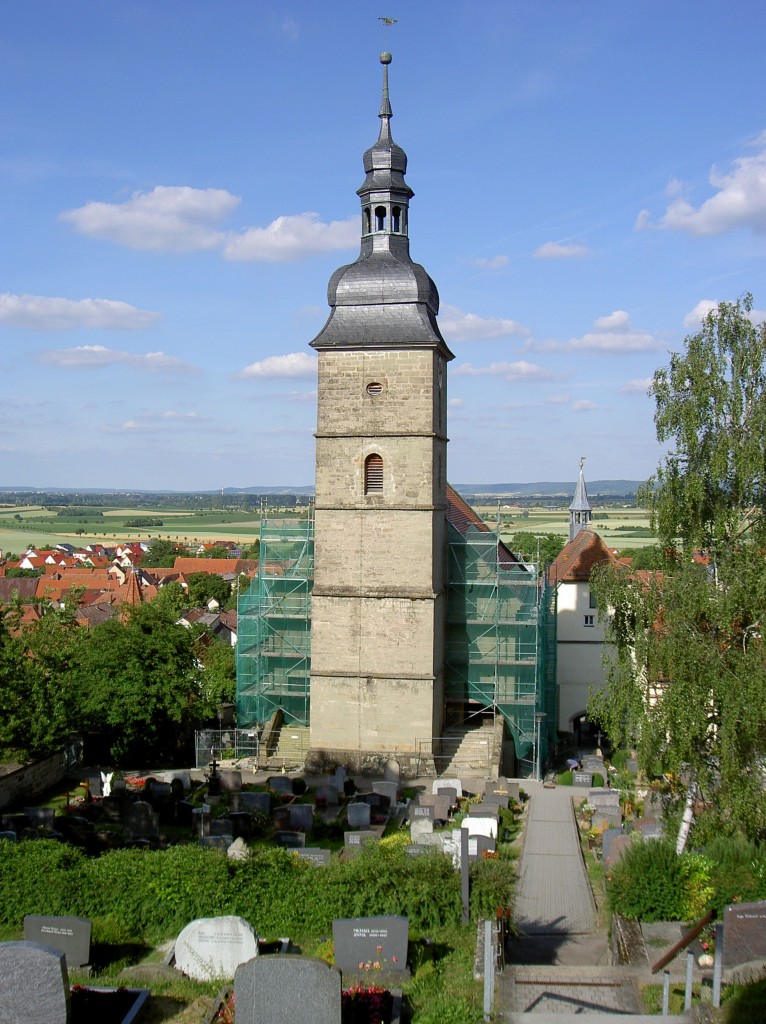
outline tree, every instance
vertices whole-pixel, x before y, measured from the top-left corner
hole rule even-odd
[[[565,540],[560,535],[552,533],[536,534],[530,531],[518,531],[512,537],[509,544],[510,549],[518,556],[529,562],[539,563],[540,570],[547,568],[563,548]]]
[[[590,580],[601,612],[606,616],[615,659],[607,666],[609,687],[590,701],[589,714],[603,725],[613,742],[636,746],[643,770],[672,779],[686,800],[677,849],[684,849],[697,794],[709,799],[719,830],[758,836],[766,827],[766,797],[763,774],[766,755],[766,650],[761,637],[766,620],[766,577],[763,545],[766,538],[766,332],[748,319],[753,300],[748,295],[735,304],[722,303],[707,316],[700,332],[686,339],[685,353],[673,356],[669,367],[654,373],[657,437],[672,448],[642,493],[660,535],[662,559],[657,570],[641,573],[618,566],[597,566]]]
[[[236,696],[236,662],[234,648],[228,643],[211,636],[210,642],[201,650],[200,657],[203,670],[203,689],[206,697],[210,704],[215,705],[234,701]]]
[[[216,600],[222,607],[231,595],[231,584],[218,575],[204,572],[190,574],[186,579],[188,587],[188,604],[194,607],[205,605],[212,599]]]
[[[186,555],[185,549],[179,544],[166,540],[156,539],[151,542],[147,551],[142,556],[140,565],[144,568],[161,567],[166,568],[173,567],[176,557]]]
[[[750,320],[753,298],[749,293],[733,304],[723,302],[706,315],[699,333],[686,338],[684,354],[674,354],[668,367],[657,370],[650,390],[656,401],[655,425],[659,442],[675,444],[654,476],[648,481],[640,495],[652,511],[652,523],[663,545],[673,545],[679,537],[684,547],[699,547],[717,552],[744,536],[764,541],[766,532],[766,322],[756,326]]]

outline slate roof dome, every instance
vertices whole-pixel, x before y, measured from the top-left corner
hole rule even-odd
[[[439,330],[437,320],[439,297],[435,284],[422,266],[412,261],[409,251],[408,221],[409,201],[414,193],[404,180],[407,164],[406,152],[392,140],[390,124],[392,114],[388,89],[388,68],[392,58],[388,52],[379,57],[383,67],[383,93],[379,116],[381,124],[378,139],[364,154],[365,179],[358,191],[362,206],[361,252],[356,261],[335,271],[328,284],[328,301],[331,313],[323,329],[310,344],[316,349],[387,347],[427,347],[439,349],[445,359],[453,358]]]

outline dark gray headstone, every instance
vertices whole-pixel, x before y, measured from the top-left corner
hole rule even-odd
[[[271,794],[264,792],[252,792],[242,791],[240,794],[240,806],[243,811],[268,815],[271,809]]]
[[[373,792],[369,793],[357,794],[356,801],[366,803],[370,806],[372,815],[384,818],[388,815],[391,802],[387,796]]]
[[[398,798],[398,786],[396,782],[380,781],[374,781],[372,787],[373,791],[387,797],[389,801],[389,806],[396,803]]]
[[[241,791],[242,785],[242,778],[240,770],[222,770],[220,773],[221,787],[222,791],[229,792],[237,792]]]
[[[724,930],[723,961],[725,966],[733,966],[756,960],[766,959],[766,901],[748,903],[734,904],[725,908],[723,920]]]
[[[619,808],[605,808],[595,812],[592,819],[592,827],[601,831],[603,831],[608,828],[612,828],[619,827],[622,822],[622,815]]]
[[[624,834],[621,828],[617,827],[607,828],[603,831],[602,838],[602,857],[605,863],[609,856],[612,842],[619,836]]]
[[[240,917],[232,916],[196,919],[184,928],[175,941],[175,967],[186,975],[199,981],[207,981],[233,978],[238,966],[258,955],[258,939],[252,926]],[[239,1022],[239,1007],[236,1015]]]
[[[250,838],[252,833],[252,818],[249,812],[245,811],[231,811],[228,816],[231,823],[232,835],[235,838]]]
[[[65,955],[43,944],[26,941],[0,943],[0,1024],[50,1024],[69,1024],[69,983]]]
[[[192,811],[192,833],[199,838],[210,835],[210,828],[211,814],[209,805],[204,805],[201,807],[195,807]]]
[[[50,829],[54,828],[55,809],[48,807],[28,807],[24,809],[24,813],[31,824],[36,827],[42,827]]]
[[[614,808],[619,808],[620,791],[611,789],[590,789],[587,800],[589,805],[595,809]]]
[[[408,813],[410,821],[420,819],[424,819],[431,821],[435,821],[435,810],[433,806],[429,804],[421,804],[417,803],[409,805]]]
[[[139,801],[130,805],[126,809],[124,817],[124,827],[126,839],[134,839],[155,836],[159,836],[159,819],[149,803],[144,801]]]
[[[493,817],[496,822],[499,818],[499,809],[495,806],[485,804],[483,801],[477,804],[473,804],[469,805],[468,812],[468,817]]]
[[[86,777],[88,784],[88,791],[91,797],[96,797],[100,798],[102,795],[102,782],[100,773],[88,773]]]
[[[572,774],[572,784],[576,787],[584,787],[591,788],[593,781],[593,773],[583,770],[575,770]]]
[[[328,866],[331,860],[331,851],[327,849],[312,847],[304,847],[306,848],[296,850],[296,854],[299,859],[306,861],[315,866]]]
[[[117,798],[124,797],[127,791],[127,784],[125,778],[121,779],[117,779],[113,780],[111,790],[111,796]]]
[[[333,939],[335,960],[342,973],[360,973],[360,964],[370,965],[371,983],[376,969],[388,972],[406,972],[408,940],[408,919],[402,916],[386,916],[333,920]]]
[[[225,817],[213,819],[210,823],[210,836],[229,836],[233,838],[233,826],[230,818]]]
[[[485,853],[494,852],[495,848],[495,841],[491,837],[483,835],[469,835],[469,862],[474,862],[483,859]]]
[[[643,798],[643,812],[645,817],[662,818],[664,813],[664,804],[661,794],[650,790]]]
[[[290,816],[290,825],[292,829],[306,832],[311,830],[313,826],[314,811],[312,805],[303,803],[305,804],[293,804],[289,806]]]
[[[509,798],[507,794],[489,793],[485,793],[482,799],[480,806],[488,807],[489,806],[495,806],[504,809],[508,809],[509,803]]]
[[[333,785],[322,785],[317,788],[315,792],[315,798],[318,802],[323,800],[326,804],[334,806],[339,803],[339,793],[337,787]]]
[[[173,791],[171,783],[162,781],[154,781],[149,787],[149,797],[154,801],[168,800],[172,799]]]
[[[234,984],[237,1024],[341,1024],[341,975],[322,960],[299,956],[264,956],[249,961],[237,967]]]
[[[602,851],[604,862],[608,867],[613,866],[620,861],[630,847],[632,842],[630,834],[622,834],[614,837],[610,842],[608,855]]]
[[[79,917],[65,916],[27,915],[24,919],[24,940],[48,946],[64,954],[68,969],[89,965],[92,922],[88,919]]]
[[[286,775],[271,776],[267,781],[269,789],[281,795],[292,795],[292,779]]]
[[[346,809],[347,813],[347,823],[353,829],[364,829],[368,828],[371,822],[371,809],[368,803],[349,803]]]
[[[344,766],[337,766],[334,775],[334,784],[339,793],[344,791],[346,779],[346,771]]]
[[[305,833],[291,830],[277,830],[274,834],[274,839],[277,845],[287,849],[295,849],[305,847],[306,838]]]
[[[204,848],[217,850],[223,852],[227,851],[234,841],[232,835],[210,835],[201,837],[198,841],[199,846]]]
[[[663,837],[664,831],[663,823],[649,820],[638,820],[634,822],[634,828],[646,839],[659,839]]]
[[[637,759],[630,758],[625,761],[625,770],[634,775],[638,773],[638,763]]]

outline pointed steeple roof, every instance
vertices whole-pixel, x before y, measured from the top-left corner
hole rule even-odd
[[[365,179],[358,191],[362,206],[361,254],[354,263],[341,267],[332,275],[328,287],[328,301],[331,313],[323,329],[310,344],[314,349],[421,348],[437,348],[446,359],[453,358],[440,332],[436,319],[439,307],[439,297],[435,284],[422,266],[412,261],[409,250],[409,201],[414,193],[404,179],[407,166],[406,153],[393,140],[390,123],[392,112],[389,95],[388,70],[392,55],[384,51],[380,58],[383,68],[383,83],[378,140],[364,154]]]
[[[592,518],[592,509],[590,504],[584,479],[583,466],[585,458],[581,456],[579,474],[575,494],[573,500],[569,507],[570,517],[570,541],[585,527],[589,524]]]

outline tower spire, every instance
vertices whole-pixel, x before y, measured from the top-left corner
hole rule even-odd
[[[592,510],[589,500],[583,472],[585,457],[581,457],[579,464],[579,475],[574,498],[569,507],[570,517],[570,538],[570,543],[578,533],[590,523],[592,516]]]

